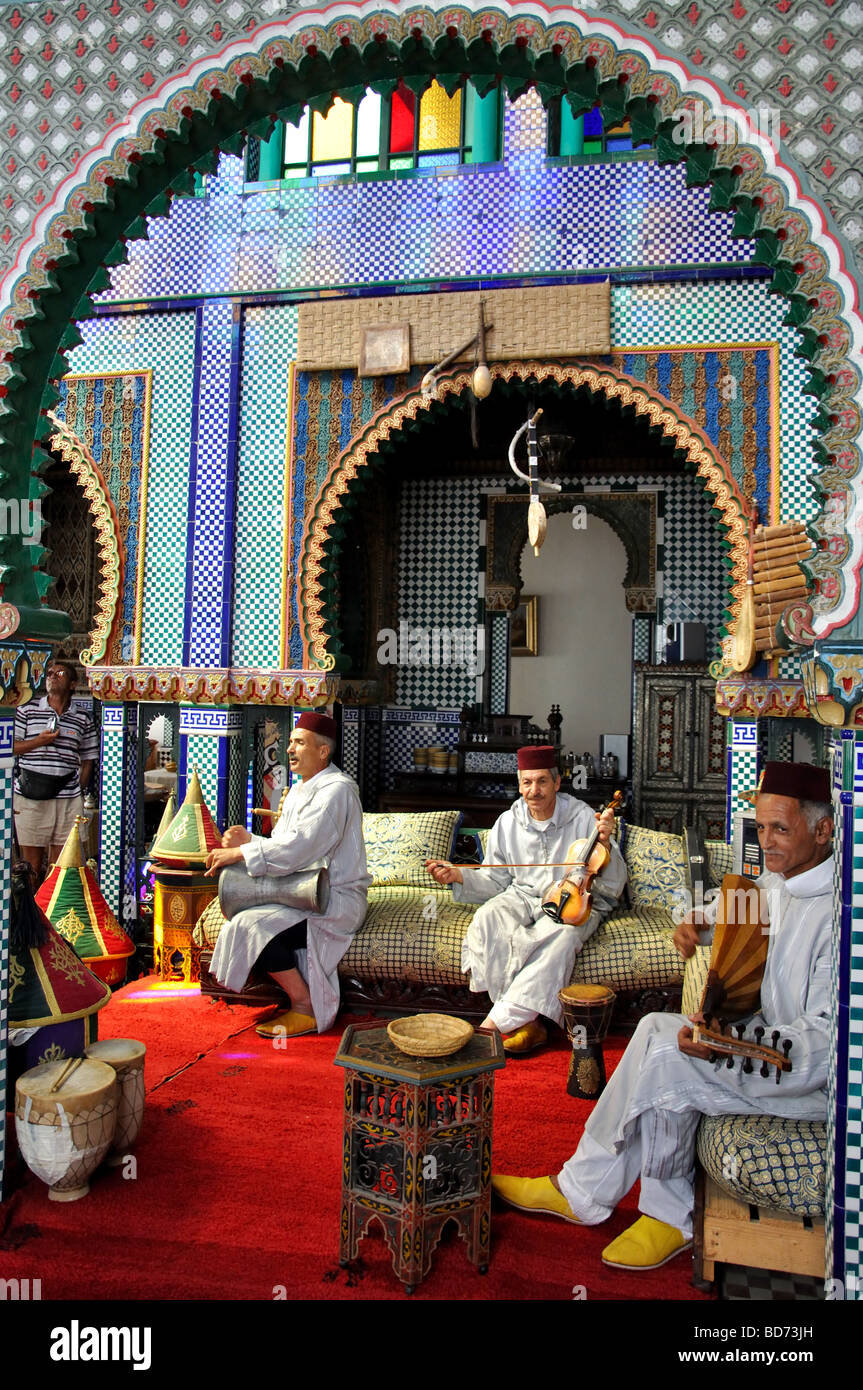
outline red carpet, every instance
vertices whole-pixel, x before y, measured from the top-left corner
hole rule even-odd
[[[288,1299],[403,1299],[382,1235],[373,1227],[352,1270],[339,1269],[338,1254],[343,1073],[332,1064],[345,1019],[326,1035],[297,1039],[280,1051],[254,1033],[259,1011],[235,1008],[147,980],[124,987],[100,1017],[100,1037],[136,1037],[147,1043],[147,1111],[136,1151],[137,1177],[124,1179],[122,1169],[100,1169],[86,1198],[71,1204],[49,1202],[46,1187],[25,1169],[18,1171],[17,1186],[0,1211],[0,1277],[41,1278],[43,1299],[272,1300],[283,1289]],[[647,1276],[615,1273],[601,1265],[600,1252],[637,1214],[634,1192],[604,1227],[582,1229],[494,1206],[491,1269],[482,1277],[466,1259],[463,1244],[450,1227],[434,1256],[431,1273],[414,1294],[414,1300],[469,1299],[569,1300],[580,1285],[590,1300],[703,1299],[691,1286],[691,1259],[687,1254]],[[494,1149],[496,1170],[534,1174],[556,1171],[574,1148],[591,1107],[565,1095],[567,1049],[563,1040],[542,1055],[509,1064],[496,1078]],[[611,1071],[625,1040],[612,1038],[605,1052]]]

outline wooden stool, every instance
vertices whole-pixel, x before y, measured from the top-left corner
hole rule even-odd
[[[729,1195],[698,1164],[696,1182],[693,1284],[699,1289],[708,1290],[714,1281],[716,1262],[812,1276],[821,1279],[825,1278],[825,1230],[823,1218],[812,1218],[750,1205]]]

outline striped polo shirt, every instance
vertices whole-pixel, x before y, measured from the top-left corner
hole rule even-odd
[[[70,705],[60,718],[58,738],[53,743],[19,755],[17,761],[21,767],[50,776],[60,776],[77,771],[82,762],[96,759],[98,752],[98,736],[90,715],[74,709]],[[45,695],[16,709],[14,728],[14,741],[29,739],[46,731],[50,726],[51,717],[54,713]],[[69,784],[58,793],[61,798],[77,797],[80,792],[78,778],[70,778]],[[20,794],[17,776],[14,790]]]

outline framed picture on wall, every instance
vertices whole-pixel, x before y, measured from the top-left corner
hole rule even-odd
[[[510,632],[510,653],[511,657],[526,656],[537,656],[539,651],[538,634],[538,596],[522,596],[518,606],[509,614]]]

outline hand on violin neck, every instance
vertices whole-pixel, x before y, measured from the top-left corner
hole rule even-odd
[[[614,829],[615,823],[615,815],[612,807],[607,807],[601,814],[597,811],[596,816],[597,824],[599,828],[599,838],[601,842],[607,846],[610,844]]]

